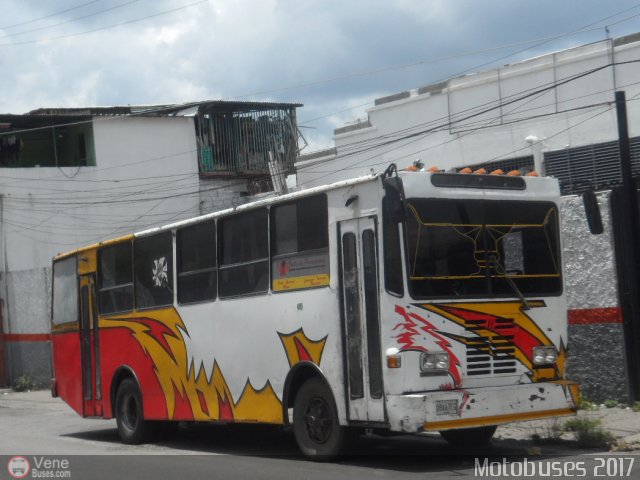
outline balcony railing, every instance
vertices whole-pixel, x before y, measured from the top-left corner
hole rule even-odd
[[[292,172],[294,163],[298,153],[298,136],[295,113],[295,107],[282,106],[277,108],[254,108],[249,111],[224,111],[213,109],[202,111],[196,116],[196,124],[198,143],[198,154],[200,174],[204,176],[223,175],[269,175],[269,152],[282,164],[287,172]]]

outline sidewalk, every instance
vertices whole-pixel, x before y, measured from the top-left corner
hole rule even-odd
[[[600,422],[599,427],[615,436],[618,443],[634,450],[640,450],[640,412],[635,412],[628,408],[607,408],[599,405],[595,410],[580,410],[577,416],[581,418],[598,419]],[[536,434],[543,438],[548,437],[554,423],[561,426],[572,417],[563,417],[555,419],[540,420],[516,423],[500,426],[496,434],[495,439],[531,440],[532,435]],[[571,434],[566,434],[561,438],[571,438]]]

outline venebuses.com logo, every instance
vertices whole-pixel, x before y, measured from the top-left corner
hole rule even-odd
[[[71,478],[70,463],[69,459],[59,458],[49,458],[42,456],[34,456],[30,460],[23,456],[12,456],[7,463],[7,471],[12,478],[19,479],[23,479],[29,476],[29,478]]]
[[[17,479],[21,479],[26,477],[29,473],[31,469],[30,463],[25,457],[19,456],[14,456],[8,461],[7,468],[8,472],[10,476]]]

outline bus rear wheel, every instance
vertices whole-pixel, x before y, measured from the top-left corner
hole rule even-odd
[[[319,461],[329,461],[341,452],[345,437],[346,428],[339,425],[337,411],[333,396],[325,383],[320,378],[312,378],[303,384],[294,400],[293,419],[293,430],[298,445],[303,454]]]
[[[489,444],[498,427],[494,425],[492,426],[487,426],[452,430],[440,431],[440,435],[449,443],[455,446],[481,446]]]
[[[144,420],[142,398],[137,382],[131,378],[126,378],[120,384],[117,391],[115,401],[115,413],[118,433],[122,442],[126,444],[138,444],[143,443],[146,439],[150,429],[149,422]]]

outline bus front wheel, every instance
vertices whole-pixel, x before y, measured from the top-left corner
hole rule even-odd
[[[449,443],[456,446],[480,446],[489,444],[498,427],[494,425],[481,427],[458,429],[454,430],[440,431],[440,435]]]
[[[337,411],[333,397],[327,385],[320,378],[312,378],[303,384],[295,398],[293,413],[293,430],[298,445],[302,453],[319,461],[329,461],[341,451],[345,437],[346,428],[339,425]]]
[[[118,433],[123,443],[128,444],[139,444],[145,441],[149,428],[149,423],[144,420],[142,401],[141,393],[136,381],[131,378],[126,378],[120,384],[117,391],[115,401],[115,413]]]

